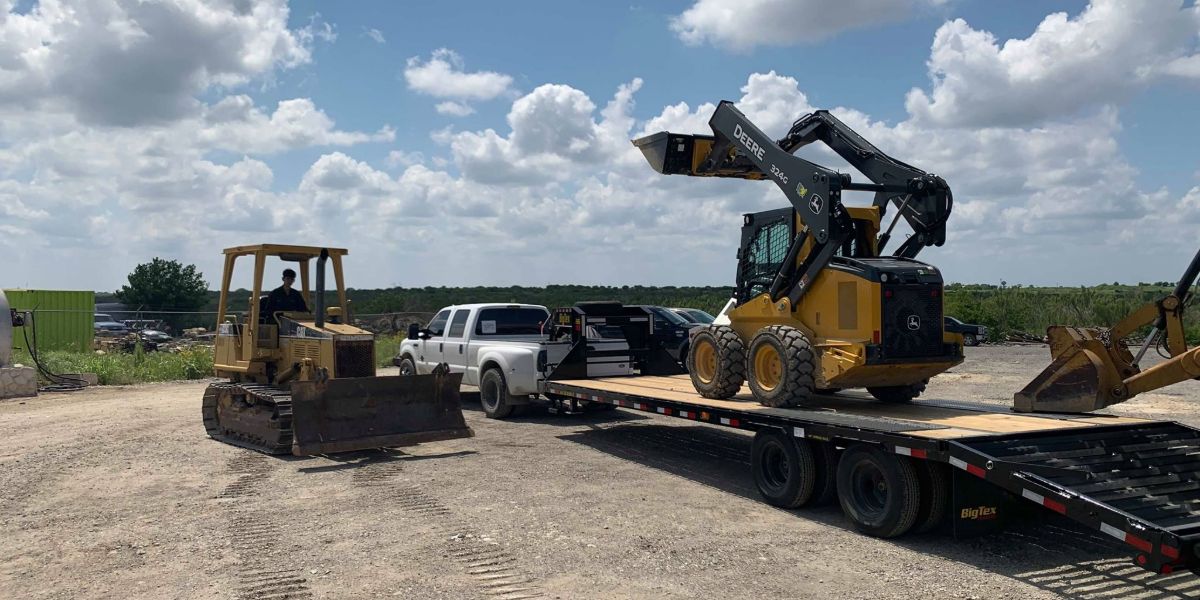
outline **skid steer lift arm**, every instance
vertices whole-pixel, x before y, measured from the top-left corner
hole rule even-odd
[[[1089,412],[1127,400],[1137,395],[1200,376],[1200,347],[1187,349],[1182,319],[1185,309],[1192,299],[1191,289],[1200,274],[1200,251],[1198,251],[1172,293],[1156,301],[1143,305],[1109,329],[1050,326],[1047,331],[1052,355],[1052,363],[1014,397],[1014,409],[1020,412]],[[1139,363],[1152,346],[1164,347],[1170,358],[1143,371]],[[1123,340],[1146,325],[1153,326],[1136,355],[1130,352]]]
[[[946,221],[952,207],[952,197],[945,181],[887,156],[824,110],[798,119],[783,140],[773,141],[729,101],[721,101],[709,122],[713,136],[661,133],[634,140],[654,169],[660,173],[772,180],[780,187],[805,226],[791,243],[784,265],[771,288],[771,297],[776,301],[786,293],[794,306],[854,229],[840,196],[846,190],[876,192],[875,203],[882,215],[889,201],[895,202],[915,232],[894,254],[913,258],[923,246],[944,244]],[[794,151],[816,140],[824,142],[873,181],[869,184],[851,182],[851,177],[793,155]],[[815,244],[802,264],[791,270],[798,254],[810,236]],[[891,227],[878,238],[877,248],[882,248],[891,233]]]

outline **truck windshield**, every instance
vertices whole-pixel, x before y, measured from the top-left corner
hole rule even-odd
[[[530,307],[496,307],[482,309],[479,314],[474,332],[476,336],[531,335],[537,335],[541,333],[543,323],[548,317],[548,312],[543,309]]]

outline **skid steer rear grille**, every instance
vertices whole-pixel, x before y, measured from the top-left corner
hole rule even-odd
[[[349,377],[370,377],[375,375],[374,354],[374,341],[337,341],[335,345],[335,376],[340,378]]]
[[[943,326],[941,286],[928,284],[909,285],[884,285],[882,303],[882,342],[884,359],[913,358],[943,355]]]

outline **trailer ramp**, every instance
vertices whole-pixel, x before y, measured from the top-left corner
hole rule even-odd
[[[949,464],[1118,540],[1133,550],[1136,564],[1163,575],[1182,568],[1200,569],[1200,438],[1200,431],[1172,422],[1153,422],[1140,425],[1122,425],[1067,432],[1056,431],[951,440]]]

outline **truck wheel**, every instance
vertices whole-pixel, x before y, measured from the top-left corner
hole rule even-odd
[[[744,344],[730,326],[712,326],[696,334],[692,341],[686,364],[691,380],[696,390],[702,397],[716,399],[727,399],[738,393],[745,380],[746,356]]]
[[[858,531],[875,537],[888,538],[899,536],[911,529],[916,521],[920,505],[920,486],[916,470],[909,458],[887,453],[874,446],[859,444],[846,449],[838,463],[837,476],[838,498],[844,513],[852,522]]]
[[[409,376],[417,374],[415,363],[412,358],[406,355],[398,362],[399,372],[400,376]]]
[[[915,398],[925,391],[927,382],[923,381],[915,384],[895,386],[869,387],[866,389],[872,396],[881,401],[887,403],[909,403]]]
[[[783,508],[795,508],[803,505],[812,500],[817,479],[814,453],[812,447],[806,440],[794,439],[775,429],[762,429],[756,433],[752,446],[752,470],[755,483],[760,493],[769,504]]]
[[[945,517],[947,511],[949,495],[949,476],[946,471],[946,466],[929,460],[913,460],[920,485],[920,503],[915,523],[912,532],[917,533],[925,533],[937,528]]]
[[[783,407],[799,405],[809,400],[813,394],[815,365],[814,354],[808,339],[801,331],[792,327],[777,325],[764,328],[752,340],[749,347],[749,385],[754,396],[762,405],[772,407]]]
[[[978,346],[979,344],[978,340],[975,334],[964,334],[964,346]]]
[[[808,505],[813,506],[820,506],[832,503],[836,497],[837,487],[836,478],[837,474],[838,452],[834,444],[830,442],[808,441],[814,451],[814,456],[816,479],[813,496]]]
[[[499,419],[507,418],[513,413],[514,405],[509,400],[508,388],[503,374],[500,369],[492,368],[486,371],[480,381],[480,398],[483,409],[488,418]]]

